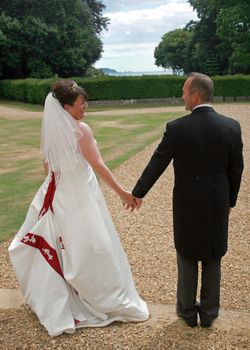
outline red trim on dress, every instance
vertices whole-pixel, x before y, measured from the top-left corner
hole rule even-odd
[[[56,250],[48,244],[48,243],[43,237],[38,235],[34,233],[28,233],[22,238],[21,242],[34,248],[38,249],[45,259],[54,270],[63,278],[64,278],[59,259]],[[44,198],[44,202],[39,215],[39,220],[50,208],[53,213],[52,204],[56,188],[55,181],[55,176],[53,172],[51,172],[51,177],[49,185],[46,193]]]
[[[49,185],[47,191],[45,195],[44,202],[38,217],[40,219],[50,208],[53,213],[53,208],[52,204],[56,188],[54,172],[51,172],[51,177]]]
[[[34,248],[38,249],[45,259],[54,270],[63,278],[64,278],[59,259],[56,250],[48,244],[48,242],[41,236],[37,235],[33,233],[29,233],[25,235],[21,241],[21,242]]]
[[[21,242],[34,248],[38,249],[50,266],[64,279],[64,277],[58,256],[58,255],[55,249],[49,245],[47,241],[43,237],[33,233],[28,233],[22,238]],[[39,214],[39,219],[46,214],[49,209],[54,213],[52,205],[56,188],[54,172],[51,172],[51,177],[49,185],[45,196],[43,205]],[[65,249],[61,236],[59,236],[59,242],[61,249]],[[75,324],[77,324],[81,321],[75,319]],[[77,295],[79,293],[74,289]]]

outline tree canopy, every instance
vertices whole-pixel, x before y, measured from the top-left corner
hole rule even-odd
[[[199,71],[211,75],[221,74],[250,73],[250,4],[249,0],[189,0],[189,2],[197,12],[199,21],[190,21],[184,29],[179,29],[165,34],[155,50],[155,54],[156,64],[165,68],[171,68],[176,71],[175,61],[182,62],[178,70],[187,73],[194,71]],[[188,38],[184,43],[179,40],[181,33]],[[175,47],[172,46],[174,41]]]
[[[39,78],[50,77],[54,75],[58,75],[62,77],[75,76],[83,76],[89,67],[100,58],[102,50],[102,44],[99,35],[103,29],[107,29],[109,20],[103,16],[102,12],[105,7],[102,1],[90,0],[1,0],[0,5],[0,78],[16,78],[35,77]]]
[[[188,39],[189,35],[188,30],[177,29],[167,33],[163,36],[162,40],[156,49],[154,54],[156,59],[156,64],[161,65],[165,68],[171,67],[177,74],[183,70],[183,62],[185,59],[186,47],[186,43]]]

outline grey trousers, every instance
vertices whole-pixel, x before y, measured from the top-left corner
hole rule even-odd
[[[193,261],[185,258],[177,252],[178,281],[177,282],[177,305],[176,307],[178,315],[184,318],[189,318],[195,316],[198,311],[202,320],[212,320],[218,317],[220,302],[220,290],[221,268],[221,259],[206,261],[201,261],[201,281],[200,302],[198,303],[196,299],[197,295],[198,275],[198,261]]]

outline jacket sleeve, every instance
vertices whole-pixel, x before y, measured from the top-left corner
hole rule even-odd
[[[242,150],[243,152],[243,145],[241,135],[241,130],[240,125],[238,122],[236,126],[237,130],[234,134],[234,136],[232,140],[231,151],[229,162],[228,171],[229,176],[230,196],[230,207],[234,207],[236,204],[238,194],[240,187],[241,179],[244,166],[243,157]]]
[[[174,149],[173,144],[173,137],[171,129],[169,124],[166,125],[166,130],[160,143],[154,152],[149,162],[143,172],[141,176],[135,186],[132,192],[133,195],[138,198],[143,198],[151,188],[167,167],[171,161],[173,157],[173,153]]]

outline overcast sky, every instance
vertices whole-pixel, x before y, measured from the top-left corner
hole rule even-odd
[[[104,31],[101,36],[104,46],[102,57],[95,65],[98,68],[110,68],[119,71],[148,71],[163,70],[159,68],[154,64],[154,49],[159,43],[163,35],[167,32],[178,28],[182,28],[192,19],[197,19],[196,15],[192,8],[186,0],[114,0],[102,0],[106,7],[103,15],[111,19],[108,31]]]

